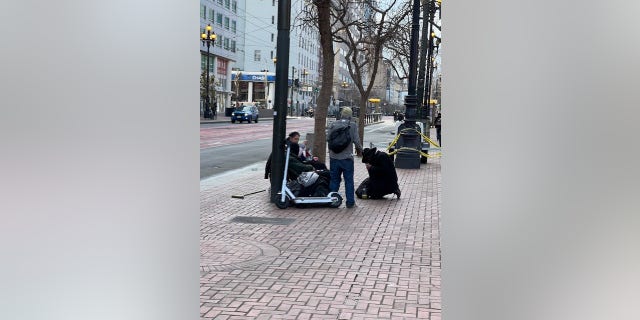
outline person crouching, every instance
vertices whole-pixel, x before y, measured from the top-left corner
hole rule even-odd
[[[362,162],[366,165],[369,177],[363,181],[356,191],[356,196],[361,199],[365,198],[374,199],[380,199],[389,194],[395,194],[399,200],[401,193],[399,188],[397,174],[393,162],[387,153],[379,151],[375,148],[365,148],[363,152]]]

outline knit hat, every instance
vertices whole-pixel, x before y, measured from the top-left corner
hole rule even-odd
[[[347,107],[344,107],[341,112],[341,118],[351,118],[353,113],[351,108]]]

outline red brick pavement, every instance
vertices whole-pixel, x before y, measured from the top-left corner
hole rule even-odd
[[[236,180],[208,184],[206,180],[201,183],[201,319],[441,319],[441,261],[439,236],[440,188],[440,159],[432,159],[418,170],[397,169],[403,197],[398,201],[393,195],[384,200],[357,200],[354,209],[340,208],[290,208],[281,210],[268,201],[268,191],[248,196],[244,199],[230,198],[234,194],[243,194],[268,188],[269,184],[261,172],[255,172]],[[242,223],[230,221],[236,216],[244,216],[294,219],[290,224],[264,224]],[[364,165],[356,158],[356,185],[366,177]]]

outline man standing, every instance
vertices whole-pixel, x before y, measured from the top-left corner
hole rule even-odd
[[[340,186],[341,180],[341,176],[344,177],[345,185],[346,207],[351,208],[355,206],[354,169],[353,146],[355,144],[356,151],[361,155],[362,149],[358,134],[358,127],[356,122],[352,121],[352,110],[348,107],[344,107],[341,112],[341,118],[331,124],[327,131],[327,135],[328,139],[332,136],[332,132],[337,131],[345,127],[349,127],[348,131],[351,139],[351,141],[342,151],[336,152],[330,148],[329,152],[330,160],[330,191],[337,192]]]

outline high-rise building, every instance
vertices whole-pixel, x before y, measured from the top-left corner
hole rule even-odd
[[[238,34],[237,49],[239,54],[237,63],[233,68],[234,79],[233,88],[237,95],[237,101],[242,102],[246,101],[257,102],[272,109],[275,89],[275,67],[274,60],[277,55],[277,38],[278,0],[251,0],[239,5],[238,17],[242,22],[243,34]],[[318,84],[320,55],[319,33],[313,28],[303,23],[301,18],[306,4],[305,0],[292,2],[288,76],[290,85],[288,93],[288,99],[292,114],[302,114],[305,109],[315,105]]]
[[[209,49],[209,66],[207,66],[207,47],[200,42],[201,66],[202,71],[210,70],[210,81],[213,85],[214,90],[213,99],[217,106],[217,114],[224,112],[225,108],[231,106],[231,70],[232,66],[238,59],[238,49],[237,37],[242,31],[238,29],[239,19],[239,12],[243,10],[239,5],[244,4],[245,0],[200,0],[200,23],[201,33],[207,32],[204,30],[209,23],[212,27],[212,30],[217,36],[214,46]]]

